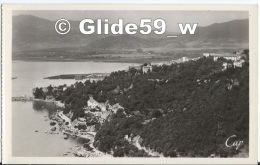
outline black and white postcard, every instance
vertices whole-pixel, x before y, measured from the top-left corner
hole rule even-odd
[[[241,164],[257,163],[257,48],[257,7],[253,5],[32,5],[3,5],[2,77],[3,81],[3,113],[3,163],[27,163],[120,164],[186,164],[190,163]]]

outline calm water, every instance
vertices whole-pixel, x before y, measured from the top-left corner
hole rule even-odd
[[[54,112],[47,109],[37,109],[33,106],[33,102],[12,102],[13,119],[12,117],[13,125],[13,131],[12,142],[13,146],[12,150],[13,156],[51,156],[63,156],[64,153],[71,151],[74,146],[81,144],[77,139],[64,139],[62,134],[50,134],[45,132],[50,131],[50,122],[49,115]],[[13,77],[17,77],[17,79],[12,80],[12,96],[32,96],[32,88],[39,86],[43,87],[51,84],[54,85],[71,84],[75,82],[75,80],[52,80],[42,79],[45,77],[63,74],[73,74],[96,73],[109,73],[113,71],[127,69],[131,65],[135,65],[128,63],[113,63],[91,62],[31,62],[15,61],[13,64]],[[68,153],[68,157],[73,154]]]

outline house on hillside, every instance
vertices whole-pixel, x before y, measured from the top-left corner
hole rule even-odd
[[[222,67],[222,71],[229,69],[227,68],[232,68],[233,67],[232,64],[225,62],[222,64],[223,69]]]
[[[189,61],[191,60],[187,57],[182,57],[176,60],[172,60],[172,63],[184,63]]]
[[[203,53],[203,56],[206,57],[213,57],[213,60],[216,61],[220,58],[224,58],[224,59],[232,61],[232,63],[230,63],[224,62],[222,66],[223,66],[223,71],[227,69],[227,68],[231,68],[231,67],[236,68],[238,68],[236,67],[241,68],[245,62],[246,61],[242,58],[240,51],[239,53],[235,52],[237,53],[227,53],[223,54],[211,53]]]
[[[143,75],[144,74],[150,72],[152,72],[152,65],[150,64],[146,64],[148,65],[144,65],[142,68]]]
[[[67,87],[65,86],[62,88],[62,92],[63,91],[67,90]]]
[[[203,53],[203,56],[206,57],[213,57],[213,60],[216,61],[220,58],[223,58],[227,60],[236,61],[240,60],[241,56],[237,54],[227,53],[220,54],[216,53]]]
[[[93,97],[90,97],[87,103],[89,108],[93,109],[96,108],[100,108],[101,111],[106,111],[106,107],[105,103],[100,103],[96,101]]]
[[[246,60],[242,60],[242,59],[238,61],[236,61],[233,63],[234,67],[234,68],[239,67],[240,69],[243,65],[245,61]]]
[[[186,62],[190,60],[189,59],[188,57],[182,57],[181,60],[182,62]]]

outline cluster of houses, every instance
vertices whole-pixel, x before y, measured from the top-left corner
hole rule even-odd
[[[203,56],[207,58],[210,57],[212,57],[214,61],[216,61],[221,58],[223,58],[230,61],[231,62],[223,62],[223,70],[227,70],[225,69],[233,67],[236,68],[241,68],[245,62],[244,58],[243,60],[241,54],[242,53],[236,52],[238,53],[225,53],[221,54],[215,53],[203,53]]]
[[[152,65],[162,66],[163,65],[169,65],[181,63],[183,63],[193,60],[191,61],[195,61],[199,59],[200,58],[202,57],[190,58],[186,57],[182,57],[176,60],[166,61],[165,62],[153,63],[152,64],[150,63],[142,65],[134,66],[129,66],[129,70],[132,69],[141,70],[143,74],[145,74],[149,72],[152,72]]]
[[[225,70],[232,67],[237,68],[235,67],[241,68],[245,62],[245,60],[241,58],[242,52],[243,51],[239,51],[235,53],[221,53],[223,54],[217,53],[203,53],[203,58],[204,57],[209,58],[209,57],[213,58],[214,61],[216,61],[221,58],[223,58],[230,61],[228,62],[223,62],[223,70]],[[129,70],[132,69],[141,70],[143,74],[150,72],[152,72],[152,65],[162,66],[163,65],[169,65],[183,63],[190,61],[196,61],[202,58],[201,56],[199,57],[192,58],[186,57],[182,57],[178,59],[169,61],[162,62],[142,65],[135,66],[131,66],[130,65]]]
[[[185,56],[178,59],[169,61],[168,61],[156,63],[153,63],[153,65],[161,66],[164,65],[169,65],[183,63],[190,61],[195,61],[201,58],[202,57],[197,57],[193,58],[185,57]]]
[[[90,120],[89,118],[83,117],[79,117],[71,121],[71,117],[74,115],[71,112],[65,115],[62,111],[59,111],[53,119],[54,122],[55,120],[59,123],[60,127],[65,135],[64,139],[67,139],[68,137],[69,136],[81,138],[87,140],[88,140],[89,150],[93,150],[94,149],[93,144],[96,133],[96,129],[95,124],[88,124]],[[98,122],[99,124],[103,124],[106,119],[113,113],[116,113],[118,109],[124,109],[119,104],[109,105],[108,102],[104,103],[100,103],[91,97],[88,101],[88,106],[84,107],[85,114],[90,114],[91,120],[95,118],[96,119],[97,119],[95,123]],[[55,125],[55,130],[53,128],[52,132],[53,131],[57,130]]]
[[[108,118],[110,114],[115,113],[120,109],[125,109],[122,106],[117,103],[118,104],[111,105],[107,102],[103,103],[98,102],[92,97],[90,97],[87,103],[88,106],[84,108],[85,113],[90,113],[96,117],[98,117],[97,118],[101,124]]]

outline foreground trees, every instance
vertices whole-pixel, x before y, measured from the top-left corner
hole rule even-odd
[[[89,95],[93,96],[96,101],[103,102],[108,101],[110,105],[117,103],[124,107],[124,110],[120,110],[110,118],[99,128],[96,136],[94,145],[102,151],[112,153],[116,156],[149,156],[145,151],[139,150],[132,144],[125,140],[125,135],[132,137],[140,135],[142,139],[141,145],[161,153],[166,157],[185,156],[194,156],[207,157],[213,154],[224,157],[234,155],[240,151],[233,148],[229,149],[225,147],[225,140],[231,135],[235,135],[244,140],[244,146],[248,146],[249,124],[249,65],[247,61],[242,68],[229,68],[223,72],[222,65],[225,60],[220,58],[216,63],[210,58],[201,58],[201,59],[180,64],[175,64],[168,66],[153,66],[153,71],[144,75],[140,70],[132,69],[128,71],[122,71],[114,72],[102,81],[94,82],[77,83],[69,87],[54,98],[65,103],[66,107],[64,111],[73,113],[73,119],[84,116],[83,106],[87,106],[87,102]],[[38,89],[35,92],[35,97],[40,98],[44,97],[42,90]]]

